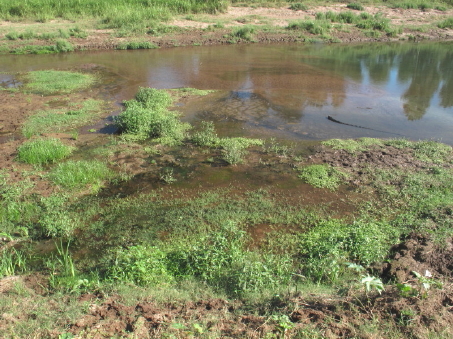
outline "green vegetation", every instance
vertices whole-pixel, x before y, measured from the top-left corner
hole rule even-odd
[[[299,177],[308,183],[315,187],[322,188],[326,188],[334,190],[342,183],[342,179],[346,178],[346,174],[334,168],[327,165],[313,165],[301,168],[299,172],[300,172]]]
[[[253,35],[257,29],[253,26],[247,25],[246,26],[238,27],[239,28],[234,28],[231,34],[231,36],[235,39],[240,39],[248,41],[252,41],[253,39]]]
[[[62,109],[54,109],[43,111],[39,111],[29,116],[22,128],[22,132],[25,137],[29,138],[34,135],[38,135],[42,133],[58,132],[79,127],[91,121],[99,114],[100,110],[101,102],[93,99],[89,99],[80,103],[69,103],[68,106],[72,110]]]
[[[130,42],[126,42],[122,43],[117,46],[117,49],[122,50],[127,50],[146,49],[153,49],[158,48],[158,46],[154,44],[147,41],[132,41]]]
[[[361,11],[365,10],[364,9],[364,8],[361,4],[357,3],[348,3],[346,7],[350,9]]]
[[[134,99],[124,103],[127,108],[116,118],[116,123],[121,131],[125,133],[125,137],[136,139],[138,140],[148,138],[153,138],[161,142],[173,144],[181,142],[185,138],[187,130],[191,127],[189,125],[181,122],[177,113],[173,111],[169,111],[167,108],[172,101],[171,97],[166,91],[149,88],[140,88]]]
[[[27,82],[24,87],[24,90],[34,93],[46,95],[61,93],[69,93],[75,91],[84,89],[90,86],[94,83],[95,79],[93,75],[64,71],[47,70],[43,71],[37,71],[29,72],[25,77]]]
[[[70,155],[74,148],[64,144],[58,139],[51,138],[53,139],[38,139],[29,141],[22,144],[18,149],[18,154],[17,159],[22,162],[35,165],[42,165],[55,162],[59,160],[63,159]]]
[[[292,10],[299,11],[299,10],[304,11],[308,10],[308,6],[304,4],[299,2],[300,3],[292,3],[289,8]]]
[[[103,181],[111,179],[114,174],[107,166],[105,163],[98,161],[70,161],[72,160],[58,164],[50,173],[49,178],[56,184],[66,188],[82,188],[90,184],[95,192],[101,185]]]
[[[441,28],[445,29],[446,28],[451,28],[449,29],[453,28],[453,18],[451,17],[447,19],[446,19],[439,23],[438,22],[438,27]]]

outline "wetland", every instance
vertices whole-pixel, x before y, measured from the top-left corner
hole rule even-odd
[[[10,338],[413,338],[450,338],[453,332],[452,250],[453,208],[453,135],[453,53],[450,41],[343,44],[239,44],[128,51],[88,51],[43,55],[0,55],[0,295],[0,331]]]

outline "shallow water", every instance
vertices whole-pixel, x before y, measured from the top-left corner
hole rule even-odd
[[[291,44],[214,46],[208,47],[185,47],[161,50],[84,52],[70,54],[48,55],[0,56],[1,71],[9,74],[0,74],[0,82],[10,85],[13,79],[11,73],[42,69],[75,69],[94,64],[117,76],[117,81],[106,85],[106,96],[118,101],[132,98],[139,86],[162,88],[193,87],[203,89],[215,89],[220,91],[181,108],[186,121],[214,120],[221,135],[243,135],[292,139],[318,140],[334,138],[383,137],[406,137],[413,140],[434,139],[453,145],[453,42],[438,42],[433,43],[370,44],[350,45],[295,45]],[[365,127],[361,128],[328,121],[328,116],[345,123]]]

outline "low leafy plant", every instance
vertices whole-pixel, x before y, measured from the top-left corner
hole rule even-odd
[[[147,49],[153,49],[158,48],[158,46],[148,41],[130,41],[132,42],[128,42],[120,43],[117,47],[117,49],[122,50],[128,50]]]
[[[25,271],[27,263],[27,258],[21,251],[17,250],[13,247],[9,248],[3,248],[0,252],[0,279],[4,277],[12,276]]]
[[[346,174],[335,168],[328,165],[323,164],[321,165],[312,165],[299,169],[299,177],[309,184],[315,187],[320,188],[327,188],[331,190],[335,190],[341,184],[343,180],[346,176]]]
[[[69,161],[59,164],[50,172],[49,177],[54,183],[66,188],[81,188],[89,184],[93,186],[94,189],[100,187],[103,181],[111,179],[114,175],[113,171],[109,169],[105,163],[96,160],[88,161],[80,160],[82,161]]]
[[[39,139],[28,141],[21,145],[18,149],[18,154],[17,158],[19,161],[35,165],[42,165],[55,162],[65,158],[71,154],[74,148],[70,146],[64,145],[59,139],[55,139]]]
[[[246,26],[241,27],[237,28],[234,29],[231,34],[232,37],[241,39],[245,40],[250,41],[253,39],[253,35],[255,31],[255,27],[246,25]]]

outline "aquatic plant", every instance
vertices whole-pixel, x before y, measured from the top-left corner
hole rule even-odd
[[[105,163],[97,160],[87,161],[79,160],[81,161],[68,161],[57,165],[49,174],[49,178],[56,184],[66,188],[81,188],[89,184],[92,185],[95,190],[100,186],[103,181],[113,178],[114,172],[108,168]]]
[[[18,154],[17,158],[19,161],[35,165],[42,165],[55,162],[62,159],[66,158],[75,148],[64,144],[59,139],[51,138],[49,139],[38,139],[29,141],[22,144],[18,149]]]
[[[327,188],[331,190],[335,190],[341,184],[343,180],[347,175],[339,170],[326,164],[320,165],[312,165],[305,167],[299,169],[299,177],[311,185],[318,188]]]
[[[24,86],[24,90],[34,93],[48,95],[58,93],[68,93],[87,88],[95,82],[95,78],[93,75],[66,71],[45,70],[41,71],[34,71],[27,73],[25,77],[26,83]],[[65,49],[64,44],[61,48]]]

